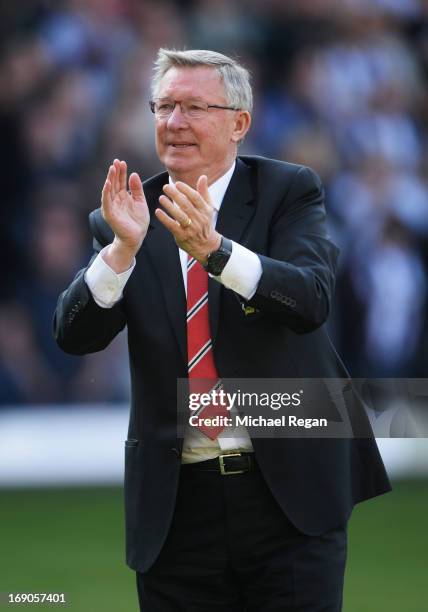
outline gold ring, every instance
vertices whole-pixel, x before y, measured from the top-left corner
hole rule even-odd
[[[183,225],[182,223],[181,226],[184,229],[189,228],[192,223],[192,219],[189,217],[188,216],[186,220]]]

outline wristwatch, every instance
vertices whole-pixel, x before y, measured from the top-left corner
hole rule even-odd
[[[212,252],[213,253],[208,254],[206,264],[203,264],[203,268],[210,274],[214,276],[220,276],[227,263],[229,260],[232,253],[232,241],[222,236],[220,246],[217,250]]]

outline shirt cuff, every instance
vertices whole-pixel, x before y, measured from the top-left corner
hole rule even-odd
[[[100,252],[85,273],[84,278],[87,285],[96,303],[103,308],[112,308],[122,297],[124,288],[135,267],[135,257],[129,270],[119,274],[112,270],[104,260],[102,255],[107,247],[100,251]]]
[[[233,290],[247,300],[251,299],[255,293],[262,274],[262,266],[259,257],[253,252],[238,243],[232,241],[232,253],[224,269],[219,277],[213,277],[218,280],[226,287]]]

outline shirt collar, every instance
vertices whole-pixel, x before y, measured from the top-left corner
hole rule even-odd
[[[229,170],[213,183],[208,189],[211,199],[213,206],[217,212],[219,211],[226,191],[228,187],[234,171],[236,164],[236,160],[235,160]],[[169,183],[174,185],[174,182],[169,175]]]

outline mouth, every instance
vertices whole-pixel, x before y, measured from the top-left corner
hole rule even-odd
[[[196,146],[195,144],[191,143],[169,143],[169,147],[170,146],[176,149],[185,149],[190,148]]]

